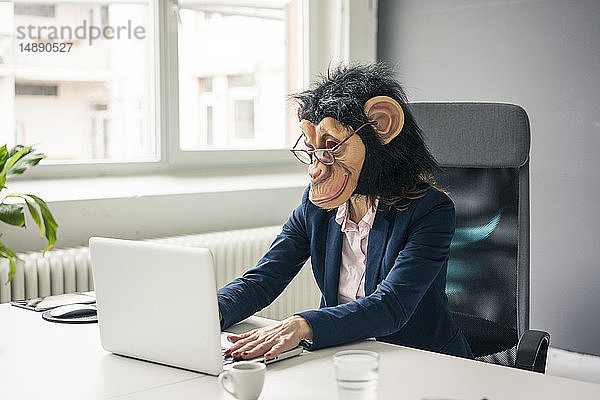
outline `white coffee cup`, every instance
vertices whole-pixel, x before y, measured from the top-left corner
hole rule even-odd
[[[218,377],[218,381],[223,389],[239,400],[256,400],[261,394],[264,382],[266,370],[266,364],[258,362],[236,362],[229,369],[221,373]]]

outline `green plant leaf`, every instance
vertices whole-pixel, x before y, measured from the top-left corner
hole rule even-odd
[[[8,224],[20,227],[24,227],[25,223],[24,214],[22,205],[14,204],[0,204],[0,220]]]
[[[2,145],[4,146],[0,147],[0,170],[2,170],[6,161],[8,158],[8,153],[6,145]]]
[[[24,147],[20,145],[16,145],[9,153],[9,157],[5,164],[0,172],[0,186],[5,186],[8,171],[10,170],[17,161],[32,149],[32,147]]]
[[[16,261],[18,258],[12,249],[7,247],[0,241],[0,258],[7,258],[9,261],[10,267],[7,282],[6,280],[5,285],[9,283],[15,275],[16,269]]]
[[[44,230],[43,223],[39,212],[34,201],[25,195],[18,193],[11,193],[5,197],[15,197],[23,199],[25,201],[32,218],[38,227],[40,231],[40,237],[43,238],[43,234]]]
[[[24,196],[22,198],[24,199],[26,203],[32,218],[38,227],[40,231],[40,237],[43,237],[43,233],[44,229],[42,220],[40,214],[37,209],[35,205],[35,202],[33,202],[28,198]]]
[[[45,230],[45,236],[48,241],[48,246],[43,250],[43,254],[55,245],[56,241],[56,233],[58,226],[50,210],[45,201],[38,197],[32,194],[25,194],[29,197],[35,201],[39,207],[41,212],[42,217]]]
[[[6,177],[23,174],[27,169],[36,165],[43,159],[47,156],[43,153],[37,152],[30,146],[29,150],[22,154],[22,155],[13,165],[6,173]]]
[[[46,156],[42,153],[36,152],[33,146],[26,147],[21,145],[16,145],[8,152],[6,145],[0,147],[0,192],[6,188],[6,182],[8,177],[22,174],[28,169],[38,164]],[[43,253],[53,247],[56,242],[56,233],[58,226],[50,210],[44,200],[34,195],[28,194],[9,194],[5,197],[18,197],[24,200],[34,221],[40,230],[40,235],[46,237],[48,244]],[[24,206],[20,204],[4,204],[3,201],[0,205],[0,221],[13,225],[21,227],[25,226]],[[0,258],[7,258],[10,264],[10,268],[6,285],[13,279],[16,271],[16,265],[17,255],[0,241]]]
[[[9,158],[24,149],[34,147],[32,146],[28,146],[28,147],[18,144],[17,146],[16,144],[13,148],[9,150],[9,155],[8,153]]]

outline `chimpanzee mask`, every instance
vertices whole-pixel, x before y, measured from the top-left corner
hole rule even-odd
[[[312,203],[324,209],[336,208],[344,203],[353,195],[365,195],[372,202],[376,197],[387,203],[397,205],[400,200],[415,198],[411,196],[422,192],[421,184],[430,184],[437,169],[437,164],[423,142],[421,133],[408,109],[404,92],[392,76],[392,72],[382,64],[368,66],[342,67],[325,77],[317,87],[293,96],[300,104],[298,111],[299,124],[302,133],[292,151],[299,160],[309,165],[308,171],[311,181],[309,198]]]

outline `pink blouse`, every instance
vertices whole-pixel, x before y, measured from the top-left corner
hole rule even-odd
[[[347,213],[347,205],[345,203],[338,208],[335,220],[341,226],[341,230],[344,234],[342,248],[338,293],[338,304],[344,304],[365,296],[365,283],[366,257],[369,233],[374,221],[378,203],[377,199],[373,208],[369,209],[365,215],[358,224],[349,219]]]

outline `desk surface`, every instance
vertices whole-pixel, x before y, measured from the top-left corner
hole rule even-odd
[[[140,399],[234,399],[219,388],[215,377],[110,354],[101,349],[97,324],[77,325],[51,323],[43,320],[41,314],[3,304],[0,309],[0,399],[102,399],[113,398],[135,400]],[[261,399],[337,399],[331,356],[341,349],[355,348],[376,351],[381,355],[379,393],[379,399],[431,399],[435,398],[458,399],[504,399],[527,398],[561,399],[565,398],[600,399],[600,385],[559,378],[382,343],[366,341],[346,346],[304,353],[300,356],[269,365]],[[268,320],[253,317],[231,330],[239,332],[268,323]]]

